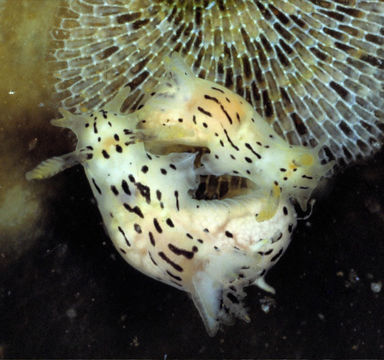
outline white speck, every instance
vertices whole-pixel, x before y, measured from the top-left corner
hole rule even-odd
[[[382,287],[382,282],[380,281],[376,282],[372,282],[370,285],[371,289],[374,293],[379,293],[381,291]]]
[[[276,302],[274,298],[267,296],[265,296],[259,300],[261,306],[261,310],[266,314],[270,312],[272,308],[276,306]]]
[[[270,309],[270,308],[269,304],[262,304],[261,307],[262,311],[266,313],[269,313]]]
[[[207,5],[206,10],[210,10],[214,5],[215,7],[215,1],[213,1]]]
[[[10,95],[14,95],[15,93],[15,91],[11,90],[7,93]]]
[[[76,310],[73,308],[71,308],[66,311],[66,316],[71,319],[72,319],[76,318],[77,314]]]
[[[357,273],[356,270],[352,269],[350,269],[348,276],[348,281],[346,281],[346,287],[350,287],[353,286],[360,281],[360,278]]]
[[[137,347],[140,345],[139,341],[137,336],[134,336],[130,344],[130,346]]]
[[[320,320],[324,321],[325,320],[325,316],[321,313],[319,313],[318,316]]]

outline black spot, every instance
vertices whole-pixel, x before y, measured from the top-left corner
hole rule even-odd
[[[168,244],[168,248],[175,254],[179,256],[181,256],[180,255],[185,257],[188,259],[192,259],[194,255],[194,252],[183,249],[177,247],[172,244]]]
[[[123,150],[121,146],[117,144],[118,145],[115,145],[116,150],[118,153],[122,153]]]
[[[136,186],[140,193],[145,199],[148,204],[151,202],[151,198],[150,189],[149,187],[138,182],[137,184],[136,182]]]
[[[212,117],[212,114],[211,113],[207,111],[203,108],[199,106],[197,108],[198,112],[199,111],[205,115],[211,117]]]
[[[145,166],[142,166],[141,170],[143,173],[147,173],[148,171],[148,166],[144,165]]]
[[[128,183],[124,180],[122,180],[122,185],[121,183],[123,191],[128,195],[131,195],[131,192],[129,188]]]
[[[174,279],[178,281],[182,281],[182,279],[178,276],[175,275],[170,272],[171,271],[166,270],[166,273]]]
[[[102,194],[101,190],[97,184],[94,178],[92,178],[92,181],[97,191],[101,196]]]
[[[89,160],[93,158],[93,154],[87,154],[87,160]]]
[[[161,167],[160,172],[164,175],[168,174],[167,173],[166,169],[162,168]]]
[[[210,96],[206,94],[204,96],[205,99],[213,101],[218,104],[220,104],[220,102],[217,98]]]
[[[193,236],[191,234],[187,233],[186,232],[186,236],[191,239],[193,239]]]
[[[102,113],[103,118],[106,119],[107,119],[107,114],[109,113],[105,110],[102,109],[101,108],[100,113]]]
[[[156,229],[158,233],[162,233],[163,230],[162,229],[156,218],[154,218],[153,221],[155,228]]]
[[[125,233],[121,227],[119,225],[118,228],[119,232],[123,235],[125,241],[128,246],[132,246],[131,245],[125,234]]]
[[[220,108],[226,116],[230,124],[234,123],[233,122],[231,117],[225,109],[223,105],[221,104],[220,103]]]
[[[141,234],[142,232],[141,226],[139,224],[135,223],[134,225],[134,229],[137,233]]]
[[[252,159],[251,159],[248,157],[243,158],[247,161],[245,162],[252,163]]]
[[[120,139],[118,135],[119,134],[114,134],[114,139],[117,141],[121,140]]]
[[[270,261],[273,262],[277,260],[282,254],[283,252],[283,248],[281,248],[279,252],[275,255],[272,257]]]
[[[258,159],[261,159],[261,155],[257,153],[249,143],[245,143],[246,148],[250,150]]]
[[[153,232],[149,232],[149,238],[152,245],[153,246],[155,246],[156,245],[154,237],[152,233]]]
[[[211,87],[212,89],[219,92],[223,94],[226,93],[224,91],[220,89],[215,87]]]
[[[130,182],[135,183],[135,179],[133,175],[131,173],[128,177],[130,181]]]
[[[158,266],[156,262],[153,258],[151,253],[148,251],[148,254],[151,260],[155,266]]]
[[[281,231],[279,235],[277,238],[273,239],[272,238],[272,243],[278,242],[283,237],[283,233]]]
[[[130,213],[134,213],[138,216],[142,218],[144,218],[144,217],[143,213],[142,213],[140,208],[138,206],[132,207],[127,203],[123,203],[123,205],[127,211],[132,212]]]
[[[178,211],[180,210],[179,205],[179,200],[178,196],[179,196],[177,189],[174,193],[176,200],[176,207]]]
[[[208,125],[204,122],[202,123],[204,128],[208,128]]]
[[[110,158],[110,157],[106,150],[103,149],[102,151],[102,155],[105,156],[103,157],[107,159]]]
[[[226,129],[224,129],[224,132],[228,141],[231,145],[236,151],[239,151],[239,149],[232,141],[228,134]]]
[[[176,166],[173,164],[169,164],[169,167],[174,170],[176,170]]]
[[[172,227],[173,229],[174,225],[171,219],[169,218],[167,218],[166,222],[168,226]]]
[[[231,232],[227,231],[225,231],[225,235],[229,238],[233,238],[233,234]]]
[[[289,224],[288,228],[288,232],[291,233],[293,230],[293,224]]]
[[[284,215],[288,215],[288,210],[286,206],[285,207],[284,205],[283,210]]]
[[[184,271],[183,270],[183,268],[179,265],[175,263],[170,259],[167,256],[164,252],[159,252],[158,255],[165,261],[170,265],[176,270],[180,272]]]
[[[114,194],[115,195],[117,196],[119,193],[117,189],[114,185],[110,185],[112,186],[110,187],[112,191]]]
[[[260,251],[257,253],[263,256],[270,255],[273,251],[273,249],[270,249],[264,252]]]

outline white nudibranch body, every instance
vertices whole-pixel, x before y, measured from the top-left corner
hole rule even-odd
[[[83,115],[75,115],[62,110],[63,118],[52,121],[55,125],[70,128],[78,138],[76,150],[72,153],[44,161],[28,174],[26,179],[40,179],[48,177],[77,163],[82,163],[91,186],[109,236],[124,259],[138,270],[158,280],[190,293],[210,335],[215,335],[221,323],[229,323],[232,315],[250,321],[241,300],[245,295],[243,288],[253,283],[268,291],[275,291],[263,281],[269,268],[275,264],[287,248],[296,222],[296,212],[289,198],[296,198],[303,206],[326,169],[319,164],[316,150],[289,146],[265,123],[243,99],[223,87],[207,81],[198,79],[184,66],[178,57],[170,61],[168,76],[141,109],[128,115],[119,112],[129,90],[124,89],[102,109]],[[245,178],[252,185],[247,192],[231,197],[213,200],[199,200],[192,194],[198,189],[201,174],[214,177],[222,175]],[[170,152],[181,145],[187,145],[179,152]],[[200,146],[210,151],[199,152]],[[310,190],[299,189],[307,185]]]
[[[219,175],[228,174],[246,178],[256,185],[259,190],[259,196],[268,198],[258,220],[263,221],[274,215],[280,197],[295,199],[303,210],[307,210],[307,203],[320,180],[333,166],[333,161],[323,166],[318,157],[322,144],[312,149],[301,146],[292,146],[278,135],[274,130],[243,98],[224,87],[207,80],[196,77],[180,58],[175,56],[167,63],[168,75],[155,89],[150,100],[146,102],[138,115],[140,119],[150,119],[139,124],[146,135],[159,145],[180,144],[191,146],[208,148],[209,152],[202,157],[200,173]]]

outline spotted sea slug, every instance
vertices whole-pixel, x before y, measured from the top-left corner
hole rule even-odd
[[[257,220],[262,221],[274,215],[280,197],[293,198],[299,203],[302,209],[306,210],[308,200],[321,179],[333,166],[333,162],[321,165],[318,154],[322,144],[313,149],[289,144],[277,134],[271,126],[240,96],[213,82],[196,77],[179,56],[174,55],[167,65],[167,75],[151,94],[150,100],[145,103],[137,113],[139,117],[139,125],[148,138],[159,147],[177,144],[210,149],[201,158],[200,174],[229,175],[243,177],[252,182],[259,196],[267,200]]]
[[[70,128],[76,135],[78,140],[75,152],[46,160],[26,175],[28,180],[46,178],[78,163],[82,164],[91,186],[108,233],[119,252],[128,263],[149,276],[188,292],[192,297],[210,335],[215,335],[220,324],[229,322],[233,316],[250,321],[242,302],[244,287],[255,284],[268,291],[275,291],[263,281],[267,271],[280,257],[286,249],[296,222],[296,212],[289,198],[306,199],[301,197],[301,192],[293,190],[295,181],[301,186],[308,183],[312,189],[328,167],[320,165],[316,151],[290,145],[283,140],[257,115],[249,104],[234,93],[214,83],[197,79],[183,64],[180,57],[174,55],[170,62],[168,77],[154,90],[151,99],[140,109],[130,114],[121,114],[120,109],[130,90],[126,88],[101,109],[78,116],[61,109],[63,117],[52,121],[53,125]],[[248,183],[247,192],[220,199],[202,200],[193,195],[199,187],[200,175],[211,177],[246,177]],[[287,178],[287,196],[279,196],[285,194],[284,179],[279,183],[283,173]],[[253,170],[247,173],[248,157],[252,160]],[[276,200],[272,211],[267,210],[271,207],[271,193]]]

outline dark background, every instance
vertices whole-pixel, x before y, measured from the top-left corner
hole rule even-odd
[[[126,358],[130,357],[143,358],[247,358],[252,357],[277,358],[384,358],[384,289],[377,293],[371,290],[371,283],[384,281],[384,152],[371,160],[347,169],[333,180],[315,207],[312,215],[308,220],[300,222],[287,252],[269,274],[266,280],[278,290],[274,300],[255,287],[248,288],[246,301],[252,321],[249,325],[238,320],[234,326],[226,327],[213,338],[208,337],[198,313],[187,294],[146,277],[126,264],[120,257],[106,236],[88,184],[79,166],[60,175],[66,183],[61,196],[50,204],[51,213],[48,231],[32,248],[16,261],[6,266],[0,264],[0,358]],[[269,303],[269,313],[262,312],[260,300]],[[47,181],[64,181],[56,178]]]

